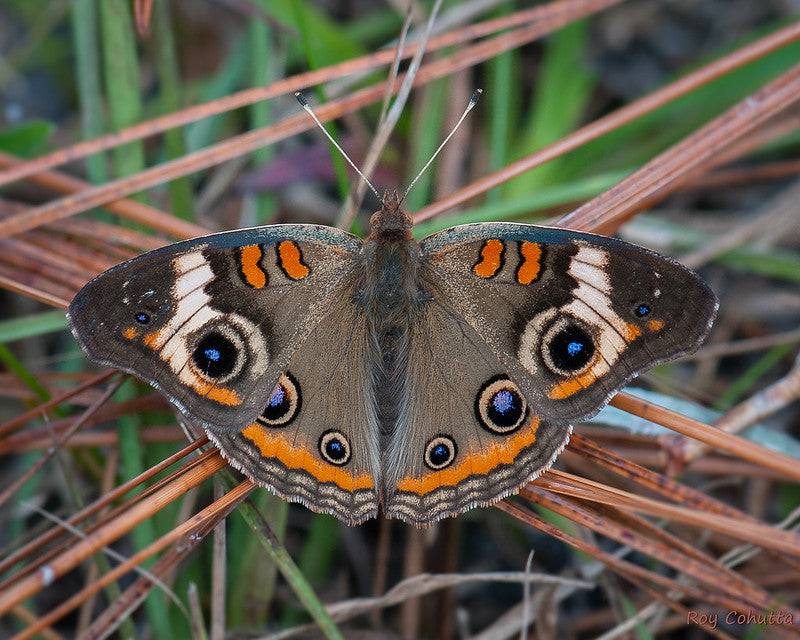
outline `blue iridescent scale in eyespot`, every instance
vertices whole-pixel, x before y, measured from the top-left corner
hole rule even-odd
[[[635,313],[639,317],[643,317],[649,314],[651,310],[650,306],[646,304],[640,304],[636,309]]]
[[[217,362],[220,360],[221,356],[220,350],[215,348],[208,348],[204,350],[204,354],[210,361]]]
[[[514,394],[507,390],[501,390],[496,393],[492,399],[492,407],[499,413],[504,415],[515,408],[515,399]]]
[[[580,342],[574,341],[570,341],[567,346],[567,351],[570,356],[574,356],[581,352],[584,348],[584,344]]]
[[[269,406],[273,407],[281,405],[285,401],[286,392],[284,388],[281,384],[278,384],[273,391],[269,399]]]
[[[331,440],[327,445],[327,451],[331,457],[336,458],[342,454],[343,450],[342,443],[337,440]]]

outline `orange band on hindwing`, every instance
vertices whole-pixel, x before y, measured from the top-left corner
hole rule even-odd
[[[467,478],[474,475],[486,475],[497,467],[504,464],[512,464],[522,450],[534,444],[536,440],[536,433],[541,420],[535,415],[528,426],[512,436],[502,444],[496,443],[490,445],[483,451],[465,457],[461,462],[446,469],[430,472],[420,477],[403,477],[396,486],[399,491],[415,493],[422,496],[444,486],[455,486]]]
[[[472,269],[474,274],[482,278],[488,279],[496,275],[502,268],[505,249],[505,245],[502,241],[495,239],[490,239],[485,241],[481,249],[479,260],[474,264]]]
[[[267,283],[267,273],[261,266],[260,262],[263,256],[263,251],[261,245],[249,245],[241,247],[239,255],[239,264],[240,272],[245,283],[251,287],[259,289],[264,287]]]
[[[516,278],[518,283],[524,285],[529,285],[539,277],[541,272],[542,248],[538,243],[523,241],[519,244],[520,262],[516,272]]]
[[[242,435],[257,447],[263,457],[276,459],[287,468],[304,471],[320,482],[326,483],[333,483],[342,489],[350,492],[362,489],[374,489],[374,483],[370,474],[355,475],[341,468],[326,463],[306,448],[294,445],[291,441],[281,434],[274,433],[257,423],[252,423],[241,431]]]
[[[304,263],[302,253],[299,247],[295,242],[288,240],[284,240],[278,244],[277,249],[278,265],[286,276],[293,280],[299,280],[308,276],[310,272],[310,268]]]

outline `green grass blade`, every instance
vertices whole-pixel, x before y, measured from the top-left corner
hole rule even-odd
[[[248,26],[248,45],[250,50],[251,68],[250,78],[252,87],[265,86],[279,77],[282,65],[279,60],[270,26],[261,20],[251,20]],[[270,193],[260,193],[252,196],[256,224],[263,224],[273,216],[276,206],[275,198]],[[250,127],[254,129],[266,126],[272,121],[270,102],[262,101],[249,106]],[[264,167],[273,158],[274,152],[272,145],[256,150],[252,155],[252,167]],[[269,2],[265,0],[257,0],[265,11]]]
[[[68,328],[68,322],[63,310],[53,310],[21,317],[0,321],[0,344],[64,330]]]
[[[716,410],[725,411],[730,408],[746,395],[766,374],[776,366],[790,353],[795,349],[795,345],[779,345],[770,349],[744,371],[738,378],[733,381],[715,404]]]
[[[101,68],[99,44],[97,38],[97,13],[96,0],[72,0],[72,25],[75,55],[75,71],[77,79],[78,100],[80,107],[82,135],[84,139],[93,139],[103,134],[105,130],[105,119],[103,111]],[[86,158],[87,173],[91,181],[95,183],[105,182],[107,178],[106,158],[104,153],[98,153]]]
[[[583,60],[588,34],[588,22],[584,20],[569,25],[552,36],[546,46],[534,90],[533,106],[527,124],[523,126],[520,143],[515,151],[518,159],[561,138],[574,129],[585,111],[595,80]],[[517,197],[534,191],[542,186],[558,182],[560,173],[560,159],[556,159],[509,182],[504,191],[508,197]]]
[[[46,121],[40,120],[33,120],[15,126],[0,132],[0,151],[24,158],[30,158],[41,152],[45,147],[47,141],[55,129],[54,125]]]
[[[316,31],[315,26],[319,19],[319,14],[311,10],[299,0],[291,0],[291,7],[294,20],[294,27],[298,29],[301,36],[300,40],[306,55],[307,62],[310,69],[317,69],[327,64],[344,59],[349,56],[341,57],[345,48],[340,42],[336,48],[326,51],[320,46],[324,38],[323,34],[331,32],[320,28],[320,32]],[[346,162],[334,145],[328,141],[328,146],[334,169],[339,195],[343,202],[346,198],[350,189],[347,171]],[[323,123],[325,129],[331,137],[341,144],[341,137],[334,122]],[[322,86],[317,86],[313,88],[319,100],[323,102],[328,99]],[[282,2],[275,2],[274,7],[281,6]]]
[[[488,134],[489,156],[489,171],[495,171],[506,165],[510,158],[510,149],[512,138],[512,130],[517,120],[519,105],[519,84],[514,79],[519,77],[519,53],[511,49],[494,57],[487,62],[488,80],[488,108],[490,112]],[[489,190],[486,198],[487,204],[494,204],[502,199],[502,187]],[[505,7],[497,12],[496,16],[508,15],[511,7]]]
[[[424,88],[419,99],[415,104],[413,133],[410,137],[410,149],[409,172],[406,177],[406,184],[410,183],[436,150],[442,140],[441,132],[446,111],[447,97],[449,93],[446,77],[431,83]],[[435,171],[430,167],[420,178],[409,193],[405,203],[408,211],[416,211],[431,201],[431,191]]]
[[[120,475],[123,482],[139,475],[146,470],[144,448],[140,438],[141,419],[139,414],[126,414],[117,419],[117,432],[119,440],[119,448],[122,453],[120,460]],[[152,636],[159,638],[174,638],[168,612],[166,598],[161,590],[154,590],[146,598],[144,605]],[[151,545],[157,538],[153,519],[147,519],[131,531],[131,538],[137,551]],[[117,402],[132,400],[137,396],[136,383],[129,378],[120,388],[114,397]],[[146,568],[152,565],[155,559],[151,559],[141,564]],[[135,495],[143,489],[137,486],[129,495]]]
[[[275,563],[282,575],[298,598],[305,609],[316,623],[323,634],[329,640],[344,640],[342,635],[335,623],[325,609],[308,580],[289,554],[285,547],[279,543],[261,513],[247,500],[240,505],[238,511],[248,524],[263,548]]]
[[[159,84],[160,109],[163,114],[179,110],[183,106],[180,75],[176,52],[171,13],[171,3],[163,2],[154,2],[153,33],[156,45],[156,59]],[[176,216],[189,220],[195,219],[191,176],[184,176],[169,182],[169,189],[171,209]],[[181,157],[186,153],[183,128],[173,128],[164,133],[166,156],[169,160]]]
[[[200,90],[198,102],[207,102],[221,98],[234,92],[242,83],[250,64],[248,48],[246,38],[238,36],[229,47],[229,52],[219,70]],[[186,141],[188,152],[194,152],[219,140],[222,136],[221,132],[226,121],[231,118],[231,113],[225,113],[197,121],[187,127]]]
[[[129,2],[125,0],[101,0],[100,5],[101,29],[104,59],[106,100],[111,124],[115,131],[139,122],[142,116],[142,103],[137,52]],[[115,148],[112,153],[115,177],[124,177],[142,170],[145,165],[143,141],[135,141]]]
[[[416,225],[413,230],[415,236],[421,238],[435,232],[452,226],[477,222],[530,218],[535,212],[552,207],[590,198],[615,184],[629,173],[629,171],[617,171],[598,175],[561,184],[541,188],[537,192],[513,199],[488,204],[449,215],[436,218]]]

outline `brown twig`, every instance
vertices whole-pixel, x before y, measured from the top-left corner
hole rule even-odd
[[[782,473],[785,477],[800,481],[800,466],[794,458],[767,449],[752,442],[710,426],[621,391],[609,402],[613,406],[666,427],[741,458]]]
[[[94,404],[88,408],[72,423],[71,427],[58,437],[54,443],[32,464],[7,487],[0,494],[0,506],[6,503],[8,499],[12,496],[56,454],[63,445],[101,406],[107,402],[123,381],[122,378],[110,384],[108,388]]]
[[[396,54],[395,48],[389,48],[359,58],[324,67],[275,82],[268,86],[249,89],[212,101],[139,123],[128,128],[58,150],[7,170],[0,175],[0,186],[11,183],[73,161],[187,124],[261,101],[288,94],[347,75],[368,71],[392,62]],[[618,3],[622,0],[561,0],[464,27],[431,39],[427,49],[433,51],[486,36],[501,30],[513,28],[539,21],[557,20],[562,25]],[[411,43],[404,49],[403,58],[413,56],[417,48],[416,43]]]
[[[495,172],[479,179],[447,197],[420,210],[413,219],[418,222],[432,218],[548,161],[554,159],[626,124],[696,89],[721,76],[762,57],[768,53],[800,39],[800,23],[795,23],[756,41],[628,105],[581,128],[558,141]],[[569,219],[561,219],[565,226],[588,229],[597,227],[575,225],[591,222],[583,207],[570,214]]]

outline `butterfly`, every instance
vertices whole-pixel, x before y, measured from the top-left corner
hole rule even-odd
[[[210,235],[157,249],[109,269],[81,288],[67,312],[73,333],[90,359],[135,374],[161,391],[189,423],[202,426],[228,461],[246,476],[284,498],[355,525],[382,513],[421,526],[502,499],[549,468],[568,442],[573,423],[594,415],[628,380],[653,365],[696,349],[709,331],[717,310],[716,296],[696,274],[671,259],[614,238],[518,223],[476,223],[449,228],[417,242],[412,235],[412,220],[397,193],[387,191],[364,239],[332,227],[309,224],[278,224]]]

